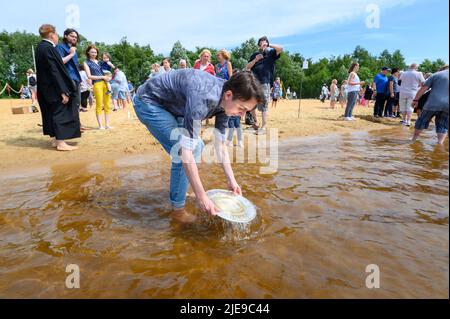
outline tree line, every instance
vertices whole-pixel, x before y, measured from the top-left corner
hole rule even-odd
[[[352,53],[339,56],[333,56],[314,61],[298,53],[283,52],[276,66],[276,75],[282,79],[285,89],[289,87],[299,94],[302,87],[302,98],[317,98],[320,94],[321,86],[325,83],[330,84],[332,80],[336,79],[340,82],[348,78],[348,69],[352,62],[358,62],[361,67],[359,73],[361,80],[371,83],[373,78],[379,71],[382,66],[406,68],[405,58],[399,49],[392,52],[385,50],[378,55],[374,55],[358,45]],[[15,32],[11,33],[4,31],[0,33],[0,91],[7,82],[14,88],[17,89],[26,84],[26,71],[34,67],[32,53],[32,46],[36,47],[40,41],[40,37],[34,34],[25,32]],[[81,35],[78,53],[81,64],[85,59],[85,51],[88,45],[92,43],[98,46],[101,52],[107,52],[111,54],[113,63],[127,74],[128,79],[135,85],[143,83],[150,73],[152,63],[160,64],[165,56],[155,53],[149,45],[132,44],[125,37],[118,44],[107,44],[100,42],[91,42]],[[253,37],[231,51],[233,67],[237,69],[243,69],[248,62],[251,55],[258,50],[257,42]],[[198,47],[193,51],[187,50],[178,40],[173,46],[169,56],[173,68],[177,68],[180,58],[188,61],[189,66],[193,66],[204,47]],[[425,59],[420,66],[420,71],[434,73],[446,63],[441,58],[434,61]],[[214,65],[216,53],[220,48],[205,48],[211,51]],[[308,70],[303,70],[303,64],[306,59],[309,65]]]

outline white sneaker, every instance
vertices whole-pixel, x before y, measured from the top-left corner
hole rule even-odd
[[[344,120],[347,121],[351,121],[353,120],[349,117],[345,117]]]

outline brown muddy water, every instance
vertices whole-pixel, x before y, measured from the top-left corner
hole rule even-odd
[[[236,175],[246,197],[258,206],[258,219],[250,226],[239,229],[205,219],[197,226],[182,226],[170,220],[167,196],[169,166],[164,155],[125,158],[121,160],[53,167],[31,172],[2,174],[0,181],[0,298],[396,298],[449,298],[449,153],[448,145],[436,148],[431,131],[420,142],[413,144],[406,142],[411,133],[398,128],[376,132],[289,140],[281,143],[278,174],[259,175],[259,164],[235,165]],[[220,166],[208,165],[200,170],[207,189],[224,188]],[[80,267],[80,289],[66,289],[66,267],[71,263]],[[376,264],[380,270],[380,288],[371,290],[366,287],[366,266]],[[189,202],[189,210],[195,211],[194,202]]]

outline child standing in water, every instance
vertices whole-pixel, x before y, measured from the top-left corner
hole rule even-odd
[[[111,72],[116,68],[114,65],[111,61],[111,57],[109,53],[104,53],[102,57],[103,61],[103,62],[100,63],[102,70],[103,74],[107,77],[107,80],[105,80],[108,90],[107,95],[111,95],[112,94],[112,90],[111,83],[113,73]]]

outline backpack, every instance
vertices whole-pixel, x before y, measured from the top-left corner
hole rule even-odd
[[[32,87],[37,85],[37,82],[35,77],[33,76],[31,76],[28,81],[29,81],[29,86],[33,86]]]

